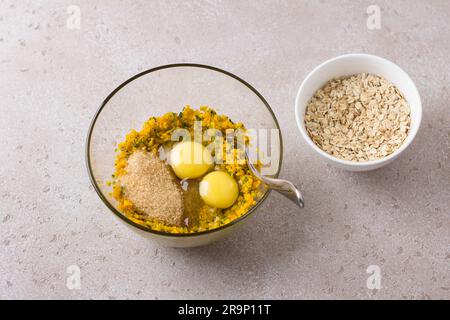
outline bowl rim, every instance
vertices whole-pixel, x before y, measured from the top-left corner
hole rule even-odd
[[[190,63],[173,63],[159,66],[145,70],[129,78],[114,89],[103,101],[100,105],[90,123],[85,144],[85,159],[89,178],[97,194],[102,201],[115,215],[128,224],[148,233],[169,238],[185,238],[203,236],[221,231],[239,223],[248,217],[266,200],[272,189],[268,189],[257,203],[243,215],[236,219],[228,223],[217,228],[193,233],[181,233],[177,234],[158,231],[147,228],[134,222],[127,217],[114,207],[103,193],[95,180],[92,168],[90,152],[91,141],[91,137],[97,120],[102,111],[112,97],[124,87],[133,81],[147,74],[165,69],[185,67],[200,68],[221,73],[238,81],[254,93],[262,102],[271,115],[274,121],[279,134],[280,144],[280,151],[278,171],[273,175],[276,179],[281,171],[283,156],[283,143],[281,129],[274,112],[266,100],[254,87],[244,80],[232,73],[219,68],[204,64]]]
[[[295,115],[297,126],[307,144],[323,157],[333,162],[349,167],[359,168],[376,167],[386,164],[397,157],[411,144],[420,128],[422,117],[422,103],[420,94],[414,82],[406,71],[393,62],[389,60],[375,55],[363,53],[351,53],[338,56],[327,60],[323,62],[310,71],[300,86],[295,99]],[[318,147],[311,139],[305,129],[302,125],[301,121],[304,121],[304,114],[300,116],[299,103],[300,95],[307,83],[313,75],[321,69],[337,61],[345,59],[351,59],[353,58],[362,58],[376,60],[400,71],[404,76],[406,80],[410,82],[414,93],[418,99],[417,110],[415,114],[417,125],[414,131],[410,131],[403,144],[395,151],[386,157],[379,159],[360,162],[356,162],[337,158],[327,153]]]

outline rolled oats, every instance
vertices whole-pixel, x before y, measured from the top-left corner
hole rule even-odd
[[[306,129],[310,137],[317,146],[332,156],[342,159],[359,162],[384,158],[399,148],[407,137],[411,122],[409,105],[403,95],[392,83],[377,75],[361,73],[356,75],[331,80],[316,92],[306,107],[305,122]]]

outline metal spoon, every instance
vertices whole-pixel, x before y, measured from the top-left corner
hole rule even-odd
[[[253,174],[260,180],[266,184],[272,189],[278,192],[296,204],[298,207],[303,208],[304,206],[304,199],[301,193],[297,187],[291,182],[287,180],[271,178],[261,175],[259,171],[258,171],[250,160],[247,148],[244,148],[245,152],[245,156],[249,167]]]

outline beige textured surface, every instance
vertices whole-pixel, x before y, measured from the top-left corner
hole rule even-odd
[[[107,1],[0,1],[0,135],[0,298],[352,298],[450,298],[450,84],[450,1],[245,1]],[[286,147],[282,175],[301,184],[308,206],[299,214],[282,197],[272,194],[253,220],[231,237],[209,247],[186,250],[161,248],[137,236],[115,220],[90,186],[84,163],[84,139],[91,117],[104,97],[123,80],[144,69],[163,64],[185,61],[215,65],[235,73],[255,85],[273,107],[282,127]],[[302,141],[293,117],[294,98],[299,85],[309,71],[327,58],[350,52],[368,52],[391,59],[405,69],[416,82],[423,99],[424,113],[422,127],[415,141],[401,158],[388,167],[369,173],[349,173],[327,166]],[[370,31],[366,26],[366,7],[374,2],[381,7],[382,29]],[[370,265],[381,266],[382,289],[373,291],[366,288],[366,268]],[[80,265],[82,280],[80,291],[66,288],[66,267]],[[66,29],[67,7],[72,3],[81,7],[81,29]]]

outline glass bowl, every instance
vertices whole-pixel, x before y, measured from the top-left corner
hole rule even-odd
[[[123,222],[133,230],[166,246],[185,247],[204,245],[216,240],[231,232],[254,212],[267,197],[270,191],[266,191],[259,201],[241,217],[227,224],[215,229],[189,234],[172,234],[151,230],[135,223],[119,211],[116,200],[110,195],[111,189],[107,184],[114,170],[114,162],[118,143],[124,140],[126,134],[132,129],[140,130],[144,122],[151,116],[159,116],[169,112],[180,112],[185,105],[197,108],[203,105],[207,105],[236,122],[242,122],[247,128],[262,132],[258,139],[270,140],[270,170],[265,174],[277,177],[280,171],[282,159],[282,138],[278,122],[270,106],[260,93],[249,84],[235,75],[214,67],[196,64],[172,64],[154,68],[137,74],[120,85],[109,94],[96,113],[89,128],[86,145],[86,158],[89,175],[96,192],[108,208]]]

